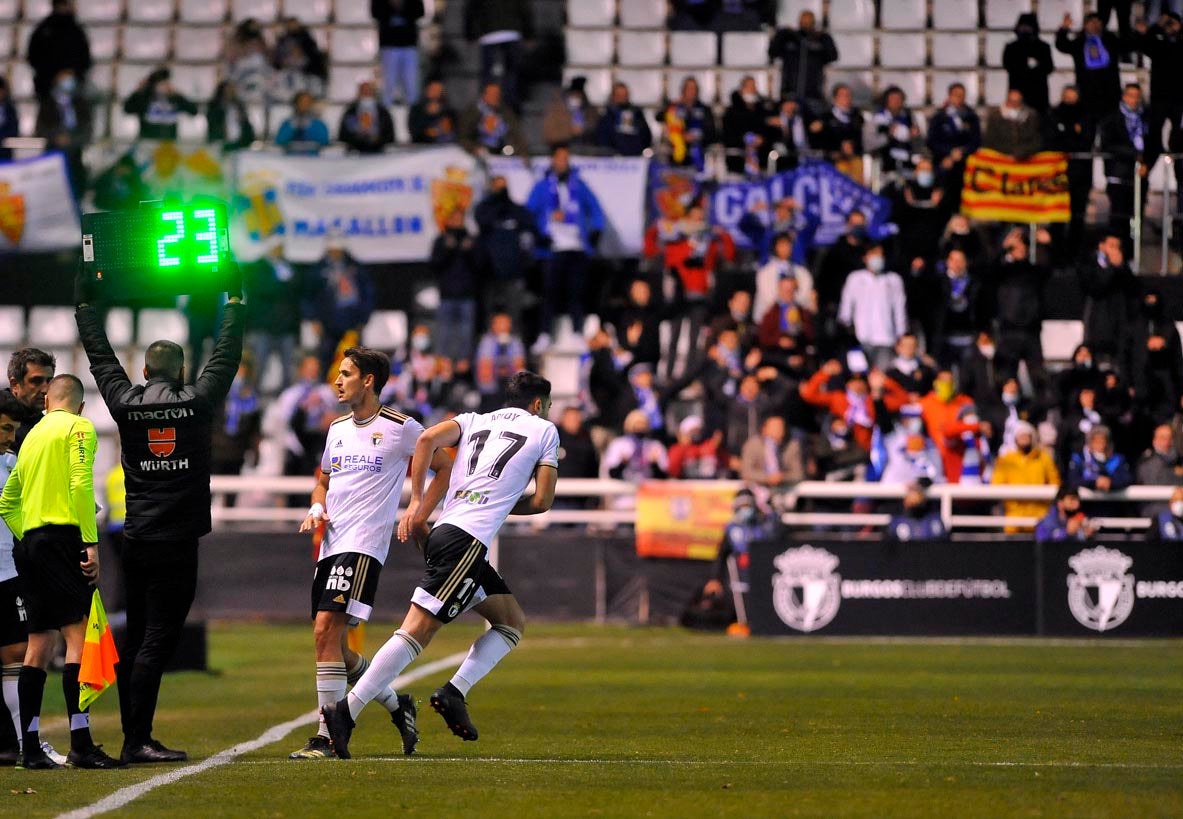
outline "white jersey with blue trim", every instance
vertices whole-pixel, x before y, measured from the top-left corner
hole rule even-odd
[[[359,424],[351,415],[341,418],[330,426],[321,465],[323,473],[330,477],[325,505],[329,520],[320,549],[318,560],[348,552],[367,554],[384,564],[388,552],[409,461],[423,428],[416,420],[384,406],[371,418]]]
[[[464,413],[452,419],[460,426],[461,434],[445,504],[437,523],[456,526],[486,545],[490,543],[528,486],[539,464],[558,468],[559,434],[554,424],[523,409],[510,407],[484,414]]]

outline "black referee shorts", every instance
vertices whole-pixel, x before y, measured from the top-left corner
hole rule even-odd
[[[64,525],[47,525],[25,532],[23,538],[14,545],[14,559],[23,587],[28,629],[30,633],[49,631],[84,620],[88,617],[93,590],[89,580],[83,573],[80,564],[85,557],[79,527]]]
[[[24,601],[23,585],[19,576],[0,582],[0,646],[14,645],[26,642],[28,634],[26,613]]]
[[[512,593],[505,581],[489,563],[487,546],[460,528],[447,524],[435,526],[430,533],[424,550],[427,568],[412,596],[412,602],[427,610],[443,623],[448,623],[470,608],[482,602],[491,595]]]

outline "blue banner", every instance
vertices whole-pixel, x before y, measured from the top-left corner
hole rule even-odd
[[[775,203],[789,196],[798,204],[794,227],[797,233],[795,255],[802,256],[812,247],[832,245],[844,232],[847,217],[854,210],[861,210],[867,218],[867,233],[878,240],[894,233],[897,227],[889,222],[891,209],[889,200],[856,183],[828,163],[814,162],[764,180],[720,184],[711,198],[710,221],[727,229],[739,246],[760,250],[758,231],[752,231],[753,220],[766,231]]]

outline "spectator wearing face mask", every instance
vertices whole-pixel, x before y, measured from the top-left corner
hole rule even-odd
[[[574,147],[594,146],[598,117],[595,107],[591,105],[586,93],[586,76],[574,76],[566,89],[561,89],[546,110],[543,122],[543,138],[548,145],[567,144]]]
[[[946,367],[953,367],[966,356],[974,342],[981,324],[980,285],[970,273],[965,255],[958,250],[948,252],[944,265],[944,275],[936,279],[940,299],[933,330],[932,346],[937,361]]]
[[[900,87],[892,85],[883,92],[881,108],[869,119],[874,134],[866,147],[880,157],[883,172],[891,173],[912,168],[915,146],[921,135],[920,129],[912,112],[906,105],[906,95]],[[931,174],[931,162],[928,169]]]
[[[198,110],[196,105],[174,89],[171,82],[171,71],[163,67],[155,70],[137,86],[136,90],[125,100],[123,107],[125,113],[138,116],[140,122],[139,139],[169,140],[174,142],[177,138],[178,120],[180,114],[196,115]]]
[[[1058,486],[1061,481],[1061,476],[1050,453],[1037,443],[1035,428],[1027,421],[1019,421],[1014,427],[1014,447],[999,455],[994,465],[991,481],[992,485],[1035,486],[1041,485]],[[1004,502],[1004,514],[1009,517],[1030,517],[1041,518],[1048,512],[1049,504],[1039,501],[1011,499]],[[1007,526],[1006,533],[1030,532],[1032,527]]]
[[[1162,509],[1152,516],[1151,524],[1146,534],[1148,541],[1162,543],[1177,543],[1183,540],[1183,487],[1174,490],[1166,507]]]
[[[901,387],[888,379],[879,370],[867,374],[851,373],[837,390],[830,384],[843,376],[843,365],[835,359],[825,363],[810,379],[800,386],[800,395],[807,403],[824,409],[832,416],[842,419],[854,440],[863,451],[870,452],[876,415],[876,402],[880,401],[890,412],[898,411],[909,399]]]
[[[1111,435],[1109,428],[1103,425],[1096,425],[1091,428],[1087,436],[1085,447],[1072,455],[1069,465],[1067,481],[1071,486],[1088,488],[1101,492],[1117,491],[1126,488],[1132,484],[1133,476],[1128,463],[1122,454],[1113,452]]]
[[[895,348],[896,355],[886,372],[887,377],[899,385],[908,393],[910,400],[918,400],[920,396],[928,394],[931,390],[933,381],[936,376],[936,362],[927,355],[920,356],[917,336],[909,331],[900,336]]]
[[[1050,46],[1039,37],[1038,15],[1030,12],[1019,14],[1015,28],[1016,39],[1006,44],[1003,51],[1002,64],[1008,75],[1008,89],[1019,91],[1024,101],[1039,114],[1045,114],[1049,108],[1048,79],[1054,69]]]
[[[490,318],[489,329],[481,338],[476,351],[474,367],[477,388],[481,395],[481,412],[490,412],[504,405],[505,386],[514,374],[526,368],[526,352],[524,344],[516,334],[510,316],[505,313],[497,313]]]
[[[1039,420],[1042,413],[1042,407],[1025,396],[1017,379],[1009,378],[999,386],[998,390],[978,405],[981,409],[983,418],[989,422],[991,429],[991,448],[1000,453],[1008,453],[1016,448],[1016,431],[1024,422],[1033,424]]]
[[[744,444],[740,455],[741,465],[740,476],[761,506],[766,508],[775,489],[804,479],[803,449],[799,440],[787,437],[787,428],[784,418],[778,415],[769,415],[762,421],[759,435],[749,438]]]
[[[872,242],[863,253],[864,268],[851,273],[843,286],[838,316],[839,322],[849,328],[873,365],[885,369],[893,358],[893,348],[900,335],[908,330],[905,292],[903,282],[899,275],[886,269],[886,259],[882,244]]]
[[[626,302],[614,322],[621,348],[632,354],[632,360],[637,363],[646,363],[656,368],[661,357],[660,323],[662,319],[662,313],[652,298],[652,289],[647,280],[637,279],[630,284]]]
[[[771,117],[767,121],[767,128],[765,138],[771,149],[777,152],[775,167],[777,174],[798,168],[802,154],[808,154],[811,148],[809,127],[812,121],[812,113],[803,108],[797,99],[790,97],[781,100],[779,106],[774,106]]]
[[[328,62],[324,53],[307,27],[298,18],[290,17],[282,21],[282,26],[271,55],[271,65],[275,72],[272,80],[274,84],[273,92],[285,99],[302,89],[320,97],[324,94],[328,73]]]
[[[972,400],[969,396],[959,392],[951,369],[943,368],[938,373],[933,385],[933,390],[921,399],[922,414],[926,429],[941,455],[945,476],[950,483],[960,483],[964,456],[968,448],[965,436],[976,436],[982,432]]]
[[[724,477],[727,463],[726,453],[722,451],[723,434],[721,430],[716,430],[708,436],[702,416],[692,415],[683,419],[679,424],[676,442],[669,449],[669,477],[675,479],[716,479]]]
[[[1026,104],[1020,90],[1012,88],[1001,105],[989,111],[981,146],[1020,160],[1026,159],[1043,148],[1043,135],[1040,114],[1032,107]]]
[[[932,160],[924,156],[917,163],[912,178],[898,182],[899,196],[897,210],[900,229],[900,254],[902,258],[911,259],[914,270],[921,264],[930,264],[934,261],[942,231],[946,224],[947,212],[942,206],[945,192],[937,184]]]
[[[1107,423],[1109,419],[1103,417],[1097,404],[1097,395],[1100,387],[1082,386],[1075,395],[1064,415],[1064,420],[1057,431],[1056,448],[1056,462],[1062,472],[1066,472],[1073,454],[1082,450],[1092,429]]]
[[[959,369],[959,382],[961,391],[980,407],[986,406],[997,401],[1004,378],[997,365],[997,349],[994,338],[988,330],[982,330],[973,336],[971,343],[965,350],[960,360]]]
[[[1066,414],[1071,406],[1075,404],[1081,389],[1099,390],[1102,385],[1102,378],[1097,368],[1090,348],[1085,344],[1080,344],[1074,350],[1067,367],[1056,375],[1055,387],[1061,410]]]
[[[812,437],[810,443],[810,476],[824,481],[857,481],[864,480],[869,470],[870,454],[856,439],[852,428],[843,417],[830,415],[823,420],[821,431]],[[819,502],[815,503],[816,511],[850,511],[850,505],[847,501]]]
[[[1003,243],[1003,256],[994,267],[995,304],[998,330],[997,337],[997,367],[1004,377],[1017,375],[1020,362],[1025,362],[1032,379],[1041,378],[1044,372],[1044,362],[1041,338],[1044,312],[1043,292],[1051,273],[1047,266],[1036,264],[1031,257],[1028,241],[1020,229],[1008,234]]]
[[[64,68],[72,70],[79,85],[84,85],[92,63],[88,37],[83,27],[78,23],[74,0],[53,0],[50,14],[39,22],[28,38],[27,59],[34,73],[34,92],[40,96],[50,92],[56,79]],[[27,16],[33,7],[31,6],[25,10]]]
[[[1084,541],[1092,537],[1099,529],[1099,525],[1090,520],[1081,509],[1081,503],[1078,490],[1074,487],[1065,484],[1058,490],[1053,506],[1035,527],[1035,539],[1037,543],[1059,542],[1070,540]]]
[[[50,149],[61,151],[65,157],[70,183],[77,200],[87,188],[88,171],[83,161],[83,150],[90,143],[92,134],[92,110],[84,92],[78,88],[77,81],[72,69],[63,69],[55,79],[50,93],[40,98],[34,133],[38,137],[45,139]],[[0,132],[0,141],[5,136]]]
[[[910,484],[920,480],[930,483],[945,483],[944,467],[938,450],[926,433],[920,404],[910,403],[901,407],[897,417],[886,411],[876,413],[876,421],[881,433],[881,450],[879,457],[887,456],[879,471],[878,480],[884,483]]]
[[[344,111],[339,128],[338,140],[344,143],[351,152],[363,154],[375,154],[382,153],[385,147],[394,143],[394,129],[392,117],[387,109],[377,99],[373,83],[366,81],[359,84],[357,97]]]
[[[1095,121],[1102,119],[1117,108],[1121,97],[1119,61],[1122,48],[1121,42],[1116,35],[1106,30],[1100,16],[1092,13],[1085,15],[1083,31],[1072,34],[1073,21],[1071,15],[1065,14],[1061,27],[1056,32],[1055,49],[1073,58],[1077,85],[1083,105]]]
[[[1117,355],[1124,340],[1126,328],[1136,315],[1139,287],[1137,280],[1126,261],[1121,235],[1109,230],[1101,239],[1092,258],[1084,260],[1078,269],[1078,279],[1085,298],[1083,311],[1084,341],[1095,355]]]
[[[773,112],[769,104],[760,94],[754,77],[747,75],[741,79],[738,89],[731,94],[730,103],[724,113],[722,133],[722,139],[726,152],[726,164],[728,172],[753,178],[763,176],[769,148],[765,139],[769,122],[773,117]]]
[[[884,532],[885,539],[891,542],[903,542],[933,540],[941,540],[947,537],[948,532],[938,511],[932,508],[922,483],[914,482],[909,485],[903,500],[903,513],[892,516]]]

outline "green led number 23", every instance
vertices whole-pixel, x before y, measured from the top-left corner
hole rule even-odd
[[[185,215],[183,211],[164,211],[159,215],[162,222],[172,222],[174,230],[157,240],[157,259],[158,267],[179,267],[182,261],[180,256],[175,254],[178,248],[172,247],[183,240],[186,234]],[[208,251],[196,256],[194,262],[199,265],[218,263],[218,252],[215,211],[209,208],[193,210],[192,216],[196,220],[204,220],[207,228],[194,234],[193,240],[198,243],[205,243],[208,247]]]

